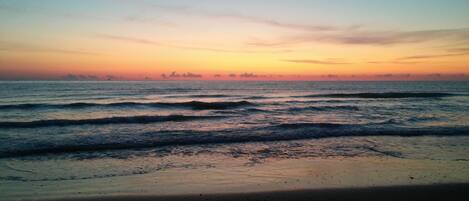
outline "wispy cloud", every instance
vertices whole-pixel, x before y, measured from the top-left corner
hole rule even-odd
[[[152,25],[157,25],[171,27],[175,27],[176,25],[176,23],[168,20],[152,17],[145,17],[133,15],[129,15],[121,18],[124,22],[135,23],[145,24]]]
[[[447,39],[452,40],[469,40],[469,28],[465,28],[461,29],[443,29],[431,30],[409,31],[394,31],[382,32],[354,33],[350,35],[346,34],[339,36],[324,37],[320,38],[326,41],[329,40],[340,43],[349,44],[358,44],[381,45],[399,44],[406,43],[417,43],[435,40]]]
[[[455,52],[464,53],[468,53],[469,55],[469,48],[452,48],[447,50],[449,51],[447,52]],[[469,44],[468,45],[469,47]]]
[[[299,30],[319,32],[326,31],[333,31],[342,30],[341,28],[333,26],[321,25],[315,25],[299,24],[287,22],[271,19],[254,16],[245,15],[233,12],[221,13],[212,12],[204,11],[205,12],[200,11],[198,14],[213,18],[229,18],[243,21],[252,23],[261,24],[269,26],[282,28]],[[358,28],[358,26],[351,26],[346,29],[351,29]]]
[[[228,19],[280,28],[300,31],[304,32],[301,34],[297,34],[280,38],[276,40],[270,40],[252,39],[247,41],[244,45],[259,47],[284,47],[298,44],[315,42],[339,44],[354,45],[374,45],[379,46],[418,43],[439,40],[448,40],[456,42],[469,41],[469,28],[441,29],[417,30],[408,31],[404,30],[369,30],[359,25],[342,26],[305,24],[290,22],[272,18],[244,14],[236,11],[221,11],[209,10],[185,6],[175,6],[158,4],[141,0],[120,0],[116,2],[123,2],[130,3],[143,8],[152,8],[162,12],[194,17],[205,17],[214,20],[224,20]]]
[[[373,64],[416,64],[430,62],[432,58],[433,59],[439,58],[454,57],[469,55],[469,48],[453,48],[445,50],[448,53],[434,54],[425,54],[408,56],[396,58],[390,61],[369,61],[366,63]]]
[[[61,11],[57,10],[53,10],[48,8],[40,7],[23,6],[13,5],[6,3],[7,4],[0,5],[0,10],[7,11],[7,12],[24,13],[33,13],[38,15],[47,16],[57,17],[63,19],[79,19],[84,20],[82,19],[91,20],[109,20],[109,18],[106,18],[101,16],[83,13],[74,13]],[[10,2],[14,4],[14,1]]]
[[[437,58],[450,57],[461,56],[465,55],[469,55],[469,51],[468,53],[464,53],[446,54],[442,54],[424,55],[419,55],[404,57],[398,58],[398,60],[410,60],[427,59]]]
[[[425,63],[422,61],[370,61],[366,63],[371,64],[392,64],[403,65],[416,64]]]
[[[124,42],[140,44],[147,45],[160,46],[176,48],[181,49],[202,50],[208,51],[223,52],[236,52],[238,51],[224,49],[210,48],[201,47],[183,46],[170,44],[152,40],[148,39],[132,37],[114,35],[104,34],[95,34],[96,37],[99,38],[103,39],[120,41]]]
[[[469,41],[469,28],[463,28],[459,29],[440,29],[430,30],[408,31],[343,31],[331,33],[311,33],[289,36],[278,39],[274,41],[261,41],[257,39],[246,42],[246,45],[255,46],[260,46],[264,47],[269,46],[284,46],[296,44],[309,43],[316,42],[337,44],[356,45],[373,45],[378,46],[403,44],[419,43],[440,40],[446,40],[454,42],[465,42]]]
[[[209,51],[214,52],[237,53],[277,53],[292,52],[289,50],[268,50],[264,51],[260,50],[258,51],[254,50],[234,49],[227,49],[207,47],[195,46],[182,45],[163,42],[153,40],[149,39],[133,37],[122,36],[97,33],[99,34],[94,34],[94,37],[102,39],[119,41],[138,44],[158,46],[174,48],[183,49],[194,50]]]
[[[245,45],[255,47],[263,47],[267,48],[280,47],[284,47],[293,45],[297,43],[293,40],[288,40],[270,41],[264,40],[257,38],[252,38],[245,42]]]
[[[103,34],[100,33],[93,35],[98,38],[110,40],[114,40],[128,42],[141,44],[150,45],[162,46],[166,46],[166,44],[163,44],[159,42],[147,39],[131,37],[121,36],[117,35]]]
[[[352,63],[340,61],[336,59],[320,60],[302,59],[285,59],[287,60],[282,60],[286,62],[297,63],[301,63],[314,64],[331,65],[339,65],[352,64]]]
[[[388,30],[378,31],[367,30],[360,25],[340,26],[295,23],[272,18],[244,14],[240,12],[232,11],[209,10],[186,6],[179,6],[159,4],[142,0],[114,0],[114,2],[121,2],[129,3],[144,8],[152,8],[162,12],[169,12],[167,13],[196,17],[205,17],[214,20],[224,20],[228,19],[280,28],[305,32],[303,34],[284,37],[273,41],[256,39],[247,41],[244,45],[259,47],[283,47],[303,43],[317,42],[354,45],[388,45],[418,43],[439,40],[469,41],[469,28],[451,29],[438,29],[409,31],[401,30]]]
[[[189,16],[204,17],[209,18],[214,20],[227,19],[236,20],[244,22],[253,23],[274,27],[288,29],[308,31],[319,32],[329,31],[348,30],[355,30],[361,27],[357,25],[353,25],[348,27],[340,27],[328,25],[320,25],[304,24],[288,22],[270,18],[248,15],[233,11],[219,11],[199,9],[186,6],[174,6],[158,4],[145,1],[137,0],[127,1],[129,0],[120,0],[115,2],[125,3],[129,3],[146,8],[151,8],[176,14]]]
[[[103,15],[98,13],[89,13],[67,12],[60,10],[52,9],[44,7],[21,6],[5,4],[6,5],[0,5],[0,9],[7,12],[22,13],[32,13],[38,15],[71,20],[81,20],[104,21],[109,23],[116,22],[133,23],[153,25],[166,26],[175,26],[175,23],[170,21],[154,17],[144,17],[136,15],[116,16],[112,17]]]
[[[0,41],[0,51],[15,52],[23,52],[44,53],[51,53],[66,54],[81,55],[92,56],[103,55],[100,53],[87,51],[72,49],[65,49],[49,47],[42,46],[31,44],[20,43],[12,42],[8,42]]]

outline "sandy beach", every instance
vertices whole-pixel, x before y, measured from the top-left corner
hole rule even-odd
[[[144,174],[106,178],[54,181],[16,182],[4,182],[0,185],[5,191],[4,195],[5,200],[28,200],[59,201],[66,200],[87,201],[102,200],[106,201],[147,200],[289,200],[445,200],[464,200],[463,197],[467,197],[469,184],[468,178],[469,172],[467,161],[459,161],[443,162],[431,160],[409,160],[387,157],[325,158],[314,158],[269,160],[253,165],[246,165],[244,160],[222,157],[217,158],[218,163],[212,167],[203,166],[188,168],[176,168]],[[210,156],[193,156],[189,158],[184,157],[171,160],[190,160],[202,162]],[[218,157],[211,155],[210,160]]]
[[[281,201],[333,201],[331,200],[344,201],[375,200],[387,201],[404,200],[415,201],[442,200],[449,201],[460,201],[467,200],[469,193],[466,189],[469,189],[469,183],[463,184],[450,184],[430,185],[408,186],[377,187],[361,188],[324,189],[280,191],[268,192],[225,194],[207,194],[185,195],[159,196],[109,196],[82,198],[74,198],[47,200],[43,201],[133,201],[177,201],[181,200],[194,201]]]

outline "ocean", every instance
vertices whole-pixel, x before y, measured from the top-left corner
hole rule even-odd
[[[0,85],[0,185],[8,186],[4,194],[13,197],[49,195],[60,182],[87,182],[105,179],[152,174],[173,169],[209,169],[226,164],[230,160],[242,161],[242,165],[251,167],[269,160],[316,158],[390,157],[400,160],[469,161],[469,82],[299,82],[273,81],[269,82],[245,81],[154,81],[143,82],[39,81],[2,81]],[[39,182],[47,183],[50,188],[25,193]]]

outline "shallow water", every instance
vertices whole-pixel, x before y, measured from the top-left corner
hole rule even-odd
[[[78,181],[148,174],[171,169],[216,168],[226,163],[225,159],[241,160],[241,166],[255,166],[269,160],[317,158],[387,157],[406,160],[452,161],[457,162],[469,161],[469,82],[463,82],[201,82],[196,81],[178,82],[0,82],[0,183],[16,182],[20,183]]]

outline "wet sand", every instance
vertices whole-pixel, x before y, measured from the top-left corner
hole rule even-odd
[[[189,160],[192,164],[196,161],[202,165],[167,169],[149,173],[124,176],[88,179],[56,180],[34,181],[29,182],[19,181],[0,181],[0,200],[11,201],[27,200],[34,201],[63,201],[61,200],[90,201],[101,200],[106,201],[157,200],[250,200],[254,201],[269,200],[277,201],[328,200],[423,200],[427,201],[436,200],[466,200],[469,196],[469,162],[458,160],[449,161],[431,160],[404,159],[393,157],[312,158],[290,159],[272,159],[252,164],[247,164],[245,158],[231,158],[224,156],[206,155],[188,156],[171,156],[171,161],[180,161]],[[69,167],[83,165],[77,161],[67,164],[62,161],[54,163],[33,163],[37,172],[43,167],[45,172],[48,167],[61,166]],[[110,159],[108,163],[118,166],[128,167],[128,163],[113,163]],[[145,157],[145,164],[157,162]],[[21,167],[12,160],[9,164],[13,167]],[[63,175],[65,173],[49,171],[53,174]],[[204,166],[208,160],[214,166]],[[139,160],[125,162],[139,163]],[[113,171],[107,168],[102,171]],[[68,172],[71,168],[64,168]]]
[[[132,196],[111,196],[80,198],[72,198],[49,200],[47,201],[126,201],[178,201],[182,200],[191,201],[263,201],[327,201],[335,200],[346,201],[370,200],[391,201],[399,200],[420,201],[442,200],[449,201],[467,200],[469,196],[469,183],[463,184],[446,184],[430,185],[408,186],[377,187],[361,188],[320,189],[308,190],[299,190],[281,191],[267,192],[245,193],[217,194],[178,195],[156,196],[147,195],[143,196],[134,195]]]

